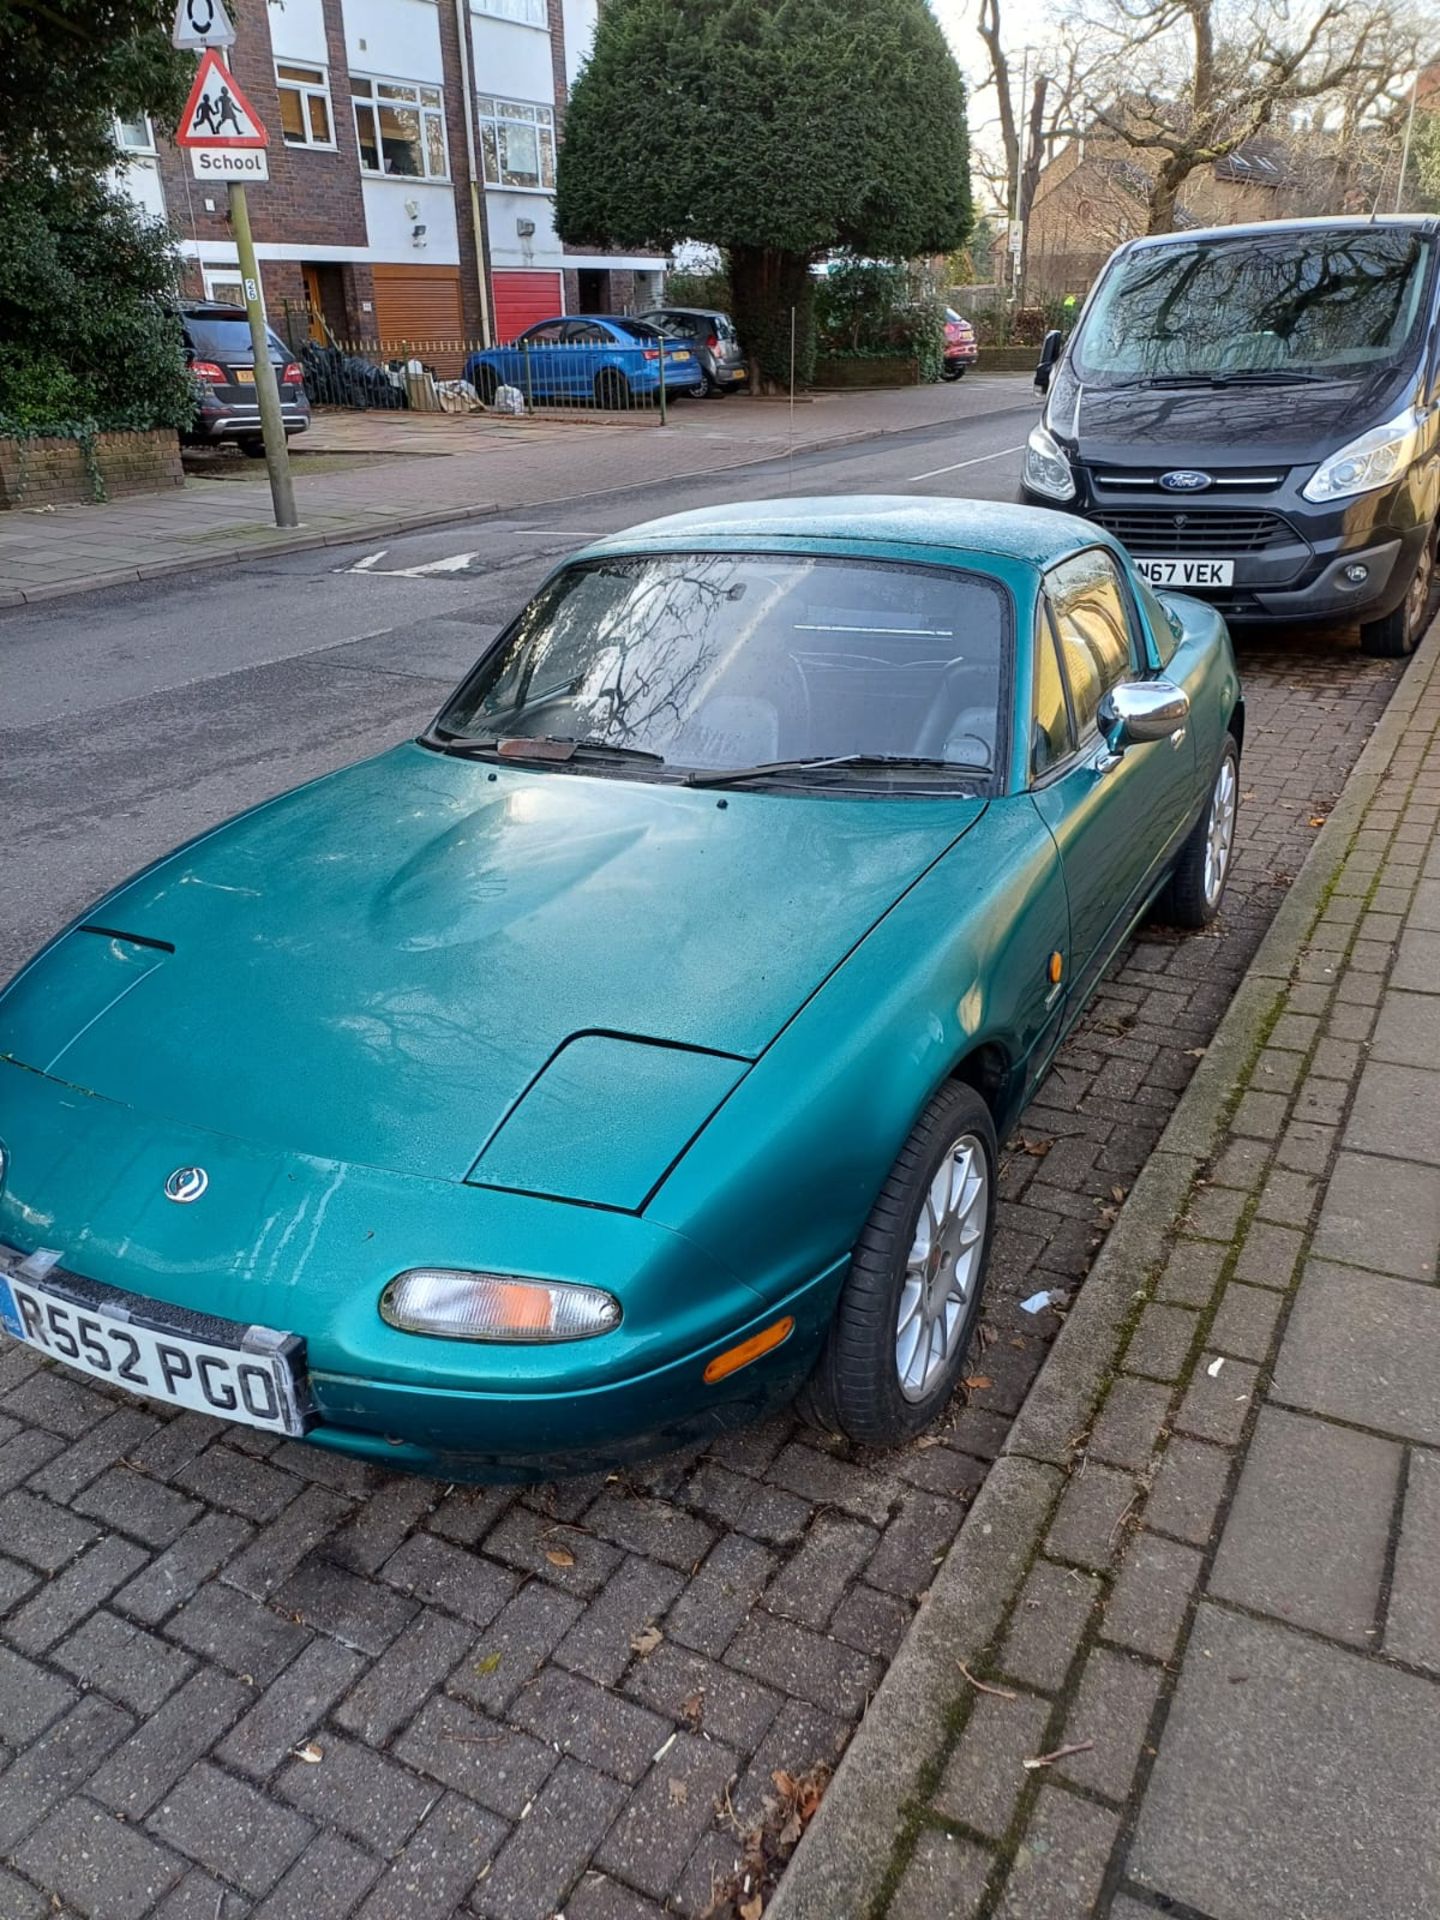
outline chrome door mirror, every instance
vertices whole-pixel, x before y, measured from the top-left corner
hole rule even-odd
[[[1178,746],[1188,723],[1191,702],[1184,689],[1163,679],[1119,683],[1104,695],[1098,713],[1099,724],[1108,746],[1111,765],[1132,745],[1172,738]]]
[[[1040,357],[1035,371],[1034,382],[1036,390],[1042,393],[1048,391],[1054,366],[1058,361],[1063,343],[1062,333],[1057,329],[1052,329],[1045,334],[1041,344]]]

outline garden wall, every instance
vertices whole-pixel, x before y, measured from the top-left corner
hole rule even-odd
[[[0,438],[0,510],[96,501],[95,488],[81,442],[66,437]],[[131,433],[101,433],[94,441],[95,461],[107,498],[183,485],[178,436],[173,428]]]

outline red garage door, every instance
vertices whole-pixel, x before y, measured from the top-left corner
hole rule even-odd
[[[496,271],[493,276],[496,340],[500,343],[509,342],[532,325],[561,313],[564,309],[562,276],[558,273],[531,271]]]

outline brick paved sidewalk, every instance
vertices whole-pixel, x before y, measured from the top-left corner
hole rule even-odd
[[[1435,1920],[1440,1903],[1440,1286],[1440,625],[1423,646],[1326,834],[1135,1197],[1135,1232],[1114,1237],[965,1528],[919,1621],[771,1910],[775,1920],[838,1914],[905,1920],[1145,1920]]]
[[[274,527],[263,469],[245,461],[246,480],[191,479],[183,489],[96,505],[0,513],[0,608],[245,558],[383,536],[487,513],[725,469],[845,442],[1016,411],[1016,443],[1022,442],[1035,406],[1031,381],[1024,375],[995,375],[953,384],[871,393],[822,395],[798,406],[742,399],[677,407],[668,427],[520,422],[507,427],[485,418],[445,419],[404,415],[319,415],[316,442],[363,455],[346,469],[306,470],[307,454],[294,458],[300,530],[284,533]]]

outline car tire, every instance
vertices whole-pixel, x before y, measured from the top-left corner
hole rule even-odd
[[[627,377],[616,368],[604,368],[595,376],[594,389],[596,402],[599,407],[609,409],[626,408],[631,401],[631,390]]]
[[[944,1411],[959,1380],[980,1310],[995,1215],[997,1146],[993,1120],[980,1094],[964,1083],[950,1081],[929,1100],[899,1154],[853,1250],[850,1266],[816,1369],[800,1395],[799,1410],[811,1423],[863,1445],[896,1446],[919,1434]],[[936,1195],[954,1197],[954,1211],[940,1209],[938,1237]]]
[[[1206,807],[1182,847],[1156,908],[1156,919],[1183,929],[1198,930],[1212,922],[1219,908],[1233,858],[1235,822],[1239,796],[1239,752],[1234,736],[1227,732],[1221,758]]]
[[[473,383],[478,397],[485,406],[493,406],[498,391],[499,381],[496,371],[489,367],[480,367],[476,371]]]
[[[1402,602],[1384,618],[1360,626],[1361,649],[1371,657],[1402,658],[1411,654],[1423,636],[1436,610],[1437,589],[1440,585],[1440,569],[1437,565],[1437,541],[1440,537],[1440,530],[1432,529],[1417,562],[1416,572]]]
[[[725,389],[708,370],[702,370],[702,381],[697,390],[698,398],[711,399],[723,396]]]
[[[246,438],[238,443],[243,454],[250,458],[262,460],[265,456],[265,448],[263,439],[255,438]]]

